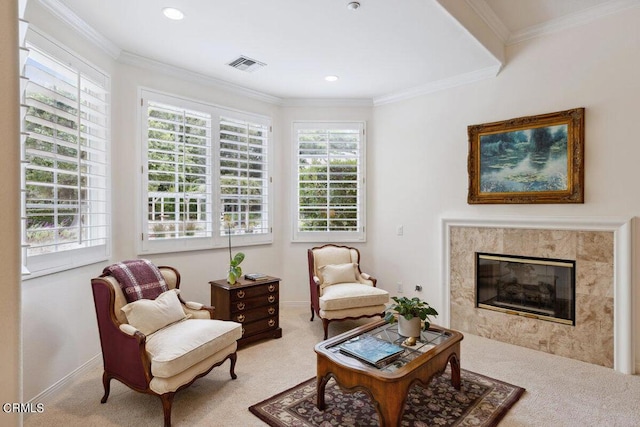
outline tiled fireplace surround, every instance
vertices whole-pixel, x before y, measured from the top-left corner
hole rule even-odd
[[[518,217],[481,219],[447,218],[442,220],[445,288],[443,306],[450,309],[444,313],[444,322],[454,329],[497,340],[616,369],[623,373],[634,373],[634,351],[632,339],[631,282],[631,221],[623,219],[529,218]],[[576,260],[576,325],[572,326],[483,309],[475,307],[475,252],[481,252],[572,260]]]

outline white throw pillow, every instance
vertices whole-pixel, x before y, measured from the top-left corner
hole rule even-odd
[[[128,323],[146,335],[148,335],[168,325],[177,321],[183,320],[186,316],[179,300],[176,289],[172,289],[159,295],[155,300],[145,299],[136,300],[122,307],[122,311],[125,313]]]
[[[355,265],[354,263],[347,263],[343,264],[332,264],[326,265],[320,268],[323,278],[323,286],[327,286],[339,283],[352,283],[356,282]]]

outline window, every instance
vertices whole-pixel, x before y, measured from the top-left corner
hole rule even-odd
[[[226,246],[228,233],[234,234],[234,246],[272,242],[270,210],[269,148],[271,127],[269,119],[146,90],[141,90],[142,103],[143,177],[142,184],[144,195],[141,241],[141,252],[146,253],[192,250]]]
[[[23,72],[26,83],[22,92],[23,114],[22,127],[23,239],[25,246],[23,259],[32,277],[106,259],[109,254],[109,211],[107,197],[107,180],[108,172],[107,155],[109,112],[109,77],[89,64],[35,32],[30,32],[28,40],[29,53]]]
[[[267,173],[268,169],[268,140],[269,128],[264,124],[258,124],[226,117],[222,117],[220,121],[220,184],[221,202],[223,217],[226,222],[232,224],[235,233],[270,234],[270,228],[268,206],[268,191],[270,178]],[[223,226],[222,234],[227,233]]]
[[[308,123],[299,122],[294,124],[294,134],[296,150],[295,165],[296,186],[294,194],[296,195],[293,240],[312,242],[317,241],[352,242],[365,240],[365,154],[364,123]]]
[[[147,167],[148,235],[149,239],[160,239],[190,237],[212,237],[211,160],[211,115],[150,101],[147,107]]]

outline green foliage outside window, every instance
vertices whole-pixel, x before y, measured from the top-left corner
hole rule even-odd
[[[357,231],[359,224],[358,194],[360,189],[359,182],[359,135],[357,131],[347,131],[304,130],[298,133],[299,152],[298,161],[298,200],[299,210],[298,227],[300,231]]]

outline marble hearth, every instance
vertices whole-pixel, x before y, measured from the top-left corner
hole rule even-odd
[[[509,343],[612,368],[624,373],[634,373],[634,365],[631,304],[631,225],[629,220],[544,219],[534,218],[494,218],[481,220],[459,219],[443,219],[443,240],[445,288],[443,292],[444,306],[449,309],[444,314],[444,321],[450,328]],[[498,253],[525,256],[575,260],[575,326],[477,308],[475,290],[475,270],[476,252]]]

